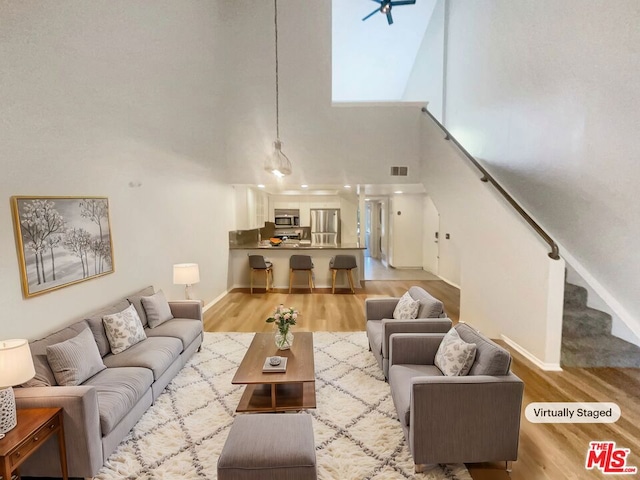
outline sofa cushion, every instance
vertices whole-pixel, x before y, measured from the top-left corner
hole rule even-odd
[[[106,368],[103,362],[90,329],[87,325],[77,336],[56,344],[47,346],[46,349],[48,362],[55,377],[58,385],[69,386],[74,386],[79,385],[102,370]]]
[[[413,286],[409,289],[409,293],[414,300],[418,300],[420,304],[416,318],[436,318],[444,315],[444,307],[442,302],[431,295],[420,287]]]
[[[415,319],[417,315],[420,305],[420,300],[414,300],[407,291],[400,299],[397,304],[394,310],[393,315],[393,319]]]
[[[108,368],[117,367],[144,367],[152,370],[153,374],[154,380],[158,379],[169,367],[182,351],[182,343],[179,339],[170,337],[148,337],[147,339],[134,345],[118,355],[109,354],[102,359]]]
[[[76,336],[87,328],[87,322],[84,320],[73,324],[42,339],[34,341],[29,344],[36,374],[33,378],[22,385],[26,387],[51,386],[57,385],[57,381],[48,361],[46,347],[52,345],[65,341]]]
[[[405,426],[409,426],[410,422],[411,378],[419,376],[443,376],[442,372],[436,367],[432,365],[392,365],[389,371],[389,382],[395,407],[400,420]]]
[[[434,363],[446,376],[463,376],[468,374],[474,361],[476,353],[476,345],[473,343],[468,343],[461,339],[454,327],[452,327],[442,340],[435,355]]]
[[[127,296],[127,301],[134,306],[142,323],[143,327],[146,327],[148,324],[146,313],[142,304],[141,299],[144,296],[153,296],[154,292],[153,286],[149,286],[139,291],[134,294]]]
[[[123,352],[132,346],[140,342],[146,338],[143,326],[133,305],[129,305],[126,309],[121,312],[103,316],[103,322],[112,353],[115,355]]]
[[[474,362],[469,372],[469,375],[483,375],[498,376],[507,375],[510,369],[511,357],[510,353],[465,323],[460,323],[454,326],[461,339],[468,343],[476,343],[476,354]]]
[[[129,306],[129,302],[125,299],[123,299],[114,304],[96,311],[85,317],[91,329],[100,353],[103,357],[111,351],[109,342],[104,328],[103,317],[106,315],[117,313],[123,311]]]
[[[169,304],[162,290],[161,290],[151,296],[143,297],[142,296],[141,301],[146,313],[149,327],[153,328],[173,318]]]
[[[127,414],[131,411],[153,382],[153,374],[148,368],[124,367],[122,368],[107,368],[88,380],[83,384],[92,386],[96,389],[101,431],[103,437],[109,434]]]
[[[178,338],[182,343],[182,350],[186,349],[203,331],[203,326],[202,321],[198,320],[181,318],[174,318],[152,329],[150,328],[145,329],[145,332],[148,337],[153,337],[157,336],[164,337],[171,337]]]
[[[369,340],[369,345],[371,346],[372,350],[375,349],[380,353],[382,352],[382,335],[383,337],[382,320],[368,320],[366,326],[367,336]]]

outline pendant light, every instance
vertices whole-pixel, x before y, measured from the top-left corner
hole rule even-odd
[[[282,151],[282,143],[279,134],[279,75],[278,52],[278,23],[277,0],[274,0],[275,49],[275,69],[276,117],[276,139],[273,144],[274,148],[273,152],[267,159],[265,163],[265,170],[266,170],[278,177],[283,177],[291,174],[292,169],[290,160]]]

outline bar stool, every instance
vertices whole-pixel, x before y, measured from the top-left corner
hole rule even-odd
[[[356,257],[353,255],[337,255],[331,258],[330,263],[330,268],[332,275],[332,294],[335,293],[335,283],[336,277],[338,270],[346,270],[348,275],[348,279],[352,293],[355,293],[352,275],[352,269],[357,267]]]
[[[265,274],[266,288],[265,292],[269,290],[269,278],[271,275],[271,280],[273,285],[273,279],[272,262],[266,261],[262,255],[248,255],[249,259],[249,263],[251,270],[250,284],[251,286],[251,295],[253,292],[253,279],[255,271],[264,272]]]
[[[313,286],[312,270],[314,267],[311,257],[307,255],[292,255],[290,258],[290,265],[289,288],[289,293],[291,293],[294,271],[306,270],[308,273],[308,277],[309,287],[312,293],[314,285]]]

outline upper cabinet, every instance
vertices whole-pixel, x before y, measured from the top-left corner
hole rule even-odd
[[[245,230],[265,227],[264,226],[265,221],[269,220],[269,208],[268,195],[264,192],[251,187],[239,186],[234,186],[235,191],[236,213],[236,230]]]

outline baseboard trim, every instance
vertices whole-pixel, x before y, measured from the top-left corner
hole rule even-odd
[[[225,296],[229,293],[229,290],[226,290],[217,297],[203,307],[203,312],[205,312],[210,308],[212,307],[218,302]]]
[[[457,284],[447,279],[446,278],[436,274],[433,275],[435,275],[440,279],[446,283],[460,290],[460,286]]]
[[[544,362],[539,359],[534,355],[514,341],[505,335],[501,335],[502,340],[508,345],[522,355],[539,368],[546,371],[563,371],[559,364],[555,363],[548,363]]]

